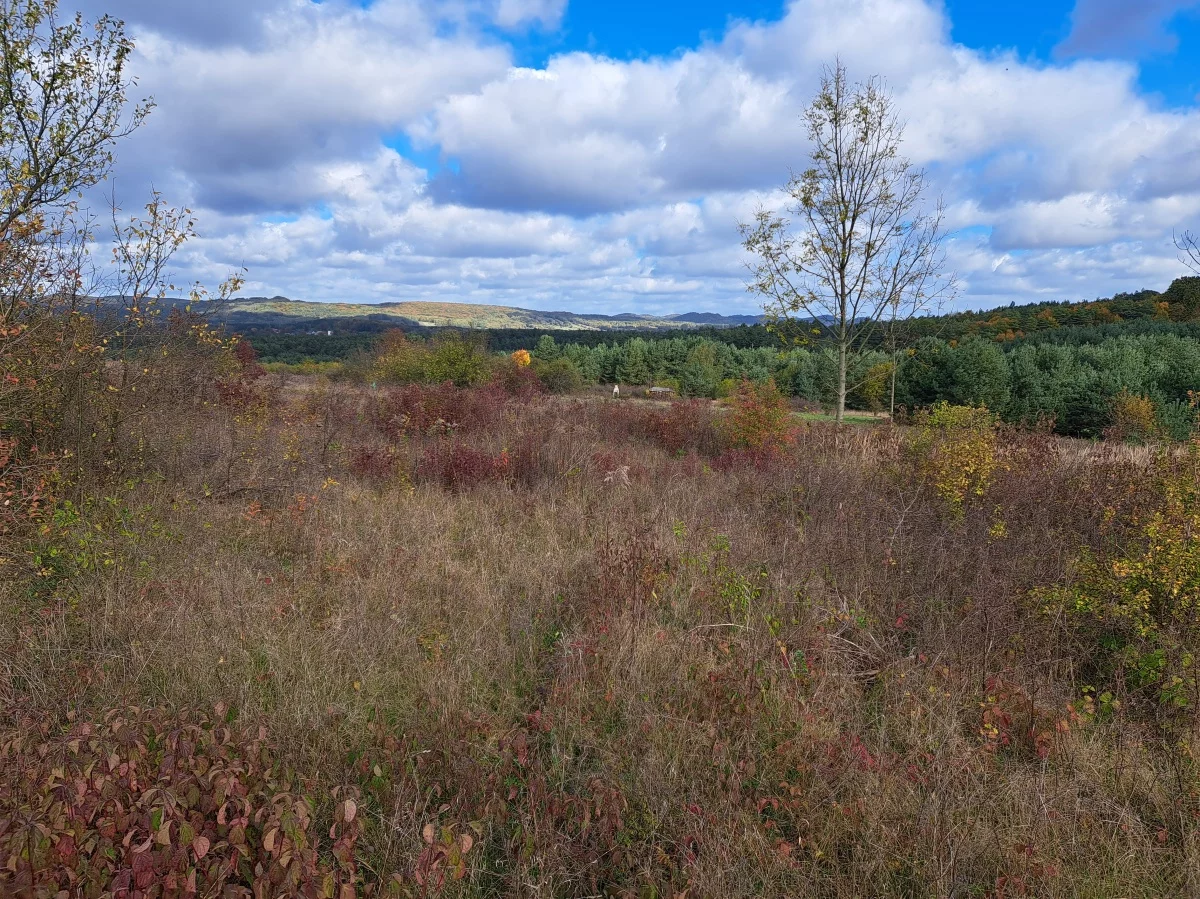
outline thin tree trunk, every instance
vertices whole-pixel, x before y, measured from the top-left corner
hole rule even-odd
[[[889,415],[890,419],[894,421],[897,372],[898,367],[897,362],[897,355],[894,345],[891,372],[890,404]]]
[[[838,347],[839,359],[839,365],[836,422],[841,425],[844,420],[847,389],[847,347],[845,342],[841,342]]]

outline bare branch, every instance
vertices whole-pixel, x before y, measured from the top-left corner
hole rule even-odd
[[[1178,235],[1174,235],[1174,241],[1180,255],[1180,260],[1194,272],[1200,276],[1200,236],[1189,231],[1185,231]]]

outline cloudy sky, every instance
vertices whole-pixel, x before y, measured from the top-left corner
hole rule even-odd
[[[138,91],[159,104],[149,123],[121,148],[115,188],[125,207],[137,206],[151,185],[195,212],[203,236],[180,257],[179,277],[214,283],[233,267],[248,268],[247,294],[359,302],[429,299],[604,312],[752,311],[736,229],[806,158],[799,116],[817,86],[821,67],[839,55],[854,78],[884,76],[907,122],[905,153],[926,170],[950,212],[949,258],[960,279],[960,308],[1044,299],[1081,299],[1146,287],[1162,289],[1181,272],[1171,231],[1200,227],[1200,0],[642,0],[74,0],[89,16],[108,11],[124,19],[137,42]]]

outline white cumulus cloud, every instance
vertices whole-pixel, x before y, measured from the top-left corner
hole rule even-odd
[[[1070,299],[1165,284],[1179,271],[1170,232],[1200,223],[1200,109],[1165,109],[1139,89],[1136,63],[1099,50],[1047,62],[956,46],[943,5],[935,0],[792,0],[778,21],[732,23],[721,37],[665,57],[618,60],[580,51],[557,54],[535,68],[514,66],[513,33],[560,26],[565,0],[378,0],[366,6],[347,0],[216,0],[204,5],[112,0],[137,37],[139,87],[160,103],[148,126],[122,148],[117,184],[130,204],[151,183],[194,207],[206,236],[180,258],[188,273],[209,278],[224,266],[247,264],[253,292],[313,299],[368,300],[432,298],[586,310],[751,311],[736,226],[805,162],[807,146],[800,118],[825,66],[840,58],[856,78],[883,77],[906,124],[905,153],[929,171],[932,193],[943,195],[955,234],[948,253],[963,282],[965,306],[1049,296]],[[1089,20],[1108,0],[1079,0],[1072,40],[1083,48]],[[1159,12],[1136,19],[1154,33],[1182,3],[1159,2]]]

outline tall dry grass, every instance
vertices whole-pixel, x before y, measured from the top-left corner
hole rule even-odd
[[[1097,710],[1085,690],[1088,673],[1064,648],[1065,627],[1029,599],[1038,589],[1071,582],[1081,547],[1103,548],[1118,523],[1148,504],[1146,459],[1087,451],[1038,435],[1003,435],[992,480],[954,513],[899,430],[805,425],[778,455],[738,452],[708,407],[510,395],[497,388],[366,390],[308,380],[266,379],[196,409],[159,411],[119,480],[89,490],[31,539],[20,564],[9,565],[0,615],[0,693],[9,729],[34,716],[66,731],[113,708],[217,709],[236,726],[262,727],[327,831],[340,807],[330,791],[350,787],[359,798],[358,890],[462,896],[1166,896],[1200,892],[1194,727],[1166,726],[1134,698]],[[11,789],[0,792],[0,820],[14,808],[20,758],[0,755]]]

